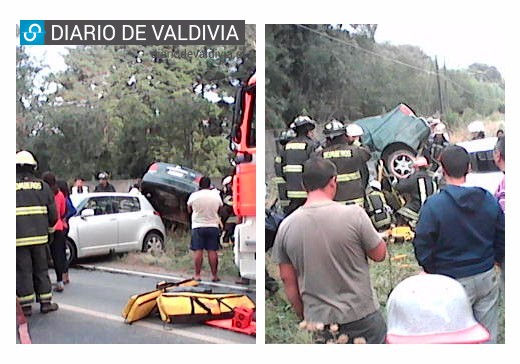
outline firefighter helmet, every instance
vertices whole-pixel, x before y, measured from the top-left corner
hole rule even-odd
[[[34,167],[38,166],[37,165],[37,162],[32,153],[24,150],[23,150],[16,153],[16,164],[19,165],[30,165]]]
[[[439,124],[435,125],[434,132],[434,134],[440,134],[444,135],[444,134],[446,131],[446,125],[443,123],[437,123]]]
[[[381,191],[382,187],[380,182],[377,180],[372,180],[371,182],[370,180],[369,186],[378,191]]]
[[[232,180],[232,176],[226,176],[222,181],[222,186],[225,186],[231,184]]]
[[[106,180],[108,179],[108,175],[104,172],[102,172],[98,174],[98,180]]]
[[[426,158],[422,156],[417,158],[416,158],[413,164],[414,169],[415,168],[424,167],[428,166],[428,162]]]
[[[463,286],[457,281],[449,277],[435,274],[420,274],[408,278],[399,283],[391,293],[387,302],[387,322],[388,328],[386,342],[392,344],[404,343],[408,344],[415,343],[481,343],[487,341],[490,336],[488,331],[474,319],[472,308]]]
[[[299,116],[294,119],[290,126],[291,129],[296,130],[300,129],[305,127],[307,130],[311,130],[315,129],[316,125],[316,122],[309,117],[307,116]]]
[[[346,134],[351,137],[363,136],[363,130],[359,125],[352,123],[346,126]]]
[[[346,129],[344,124],[340,121],[333,119],[324,126],[323,134],[327,137],[331,138],[337,136],[344,135]]]
[[[294,130],[293,129],[289,129],[284,131],[283,131],[278,138],[279,143],[283,145],[287,144],[288,142],[296,137],[296,134]]]
[[[475,133],[484,132],[485,130],[484,124],[480,121],[472,121],[468,126],[468,131],[471,133]]]

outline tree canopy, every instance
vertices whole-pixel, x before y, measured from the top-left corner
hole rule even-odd
[[[378,25],[364,24],[352,24],[346,27],[341,25],[270,25],[266,26],[266,128],[285,128],[298,114],[307,113],[321,123],[333,118],[351,122],[363,117],[377,115],[390,110],[400,103],[407,103],[419,116],[433,116],[441,113],[435,62],[418,47],[409,45],[397,46],[375,42],[374,37]],[[486,116],[496,111],[504,112],[504,81],[496,67],[475,63],[465,70],[444,70],[441,65],[439,76],[445,111],[442,118],[450,124],[460,123],[478,115]]]
[[[246,25],[246,44],[242,46],[187,46],[181,47],[159,46],[81,46],[70,48],[65,56],[66,71],[48,74],[39,96],[33,85],[41,66],[31,63],[23,47],[17,47],[17,148],[31,150],[39,160],[39,170],[53,170],[59,177],[71,179],[77,176],[91,180],[99,170],[109,171],[112,178],[136,178],[141,176],[152,162],[157,161],[180,164],[213,176],[227,173],[230,167],[228,160],[228,136],[234,98],[237,87],[249,77],[255,68],[255,27]]]

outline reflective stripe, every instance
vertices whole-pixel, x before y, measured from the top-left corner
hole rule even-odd
[[[282,162],[282,158],[280,156],[276,156],[275,159],[275,163],[281,163]]]
[[[51,301],[52,297],[52,292],[50,292],[48,293],[40,294],[38,295],[40,303],[41,302],[47,302]]]
[[[51,234],[55,232],[55,231],[54,227],[49,227],[48,229],[48,233]]]
[[[307,192],[303,191],[287,191],[287,197],[290,198],[306,198],[307,196]]]
[[[351,158],[352,156],[352,150],[333,150],[331,151],[324,151],[323,153],[323,157],[324,159],[341,158]]]
[[[286,183],[285,179],[282,177],[276,177],[272,179],[274,183],[279,184],[281,184]]]
[[[17,297],[21,305],[23,306],[25,304],[32,303],[35,299],[35,295],[34,293],[26,296]]]
[[[16,246],[21,246],[32,245],[43,244],[48,242],[48,235],[42,235],[44,236],[40,236],[21,238],[17,238],[16,241]]]
[[[225,196],[223,200],[223,202],[227,205],[232,206],[233,202],[232,200],[232,196]]]
[[[29,207],[17,207],[16,210],[16,216],[34,215],[47,214],[48,210],[47,211],[47,206],[31,206]]]
[[[290,205],[290,200],[279,200],[280,206],[285,207]]]
[[[361,178],[360,172],[358,171],[355,172],[347,174],[338,174],[337,177],[337,182],[344,182],[356,180]]]
[[[299,173],[303,172],[303,166],[301,165],[287,165],[282,168],[283,172],[285,173],[289,172],[290,173]]]
[[[307,146],[307,144],[305,143],[289,143],[285,145],[285,150],[305,150]]]
[[[419,216],[420,215],[416,212],[406,207],[404,207],[400,209],[396,212],[403,216],[413,220],[418,220]]]
[[[356,204],[363,208],[364,208],[364,199],[362,196],[361,198],[344,201],[335,201],[342,204]]]
[[[421,206],[423,205],[427,197],[427,193],[426,189],[425,180],[424,178],[420,178],[416,181],[418,182],[419,192],[420,196]]]

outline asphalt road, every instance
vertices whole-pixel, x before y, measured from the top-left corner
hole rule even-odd
[[[129,325],[124,323],[121,312],[130,296],[152,290],[162,278],[148,277],[82,269],[70,269],[71,284],[67,285],[63,293],[54,293],[53,299],[60,306],[58,311],[46,314],[39,313],[39,304],[33,304],[33,315],[28,318],[30,332],[33,343],[62,344],[102,343],[107,344],[179,344],[225,343],[230,344],[246,343],[255,344],[254,337],[200,324],[177,324],[164,326],[159,317],[150,317]],[[221,285],[209,287],[215,292],[233,292]],[[250,297],[254,300],[254,292],[249,292]],[[52,278],[55,272],[50,272]]]

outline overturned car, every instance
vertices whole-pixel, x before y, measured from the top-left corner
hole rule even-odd
[[[390,112],[380,115],[361,119],[353,122],[362,128],[364,133],[362,137],[363,144],[371,149],[373,160],[383,159],[388,172],[399,178],[405,178],[413,172],[412,166],[413,160],[419,151],[427,141],[430,134],[430,128],[426,120],[416,116],[412,109],[404,104],[400,104]]]
[[[175,227],[179,225],[189,225],[189,216],[187,210],[187,202],[189,195],[199,189],[199,181],[203,175],[201,173],[179,165],[158,162],[152,164],[142,178],[141,187],[141,192],[145,195],[152,205],[160,214],[167,228]]]

